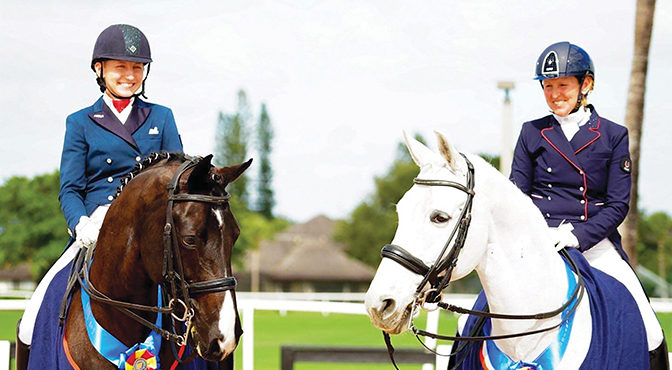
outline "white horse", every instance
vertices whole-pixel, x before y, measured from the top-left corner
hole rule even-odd
[[[463,214],[468,190],[453,186],[435,186],[424,179],[467,186],[468,162],[473,163],[474,193],[471,209],[471,220],[466,239],[450,276],[452,282],[476,270],[492,313],[520,315],[551,312],[566,304],[572,291],[570,275],[577,279],[577,274],[568,273],[566,261],[555,251],[549,230],[540,212],[531,201],[508,180],[480,157],[467,154],[464,158],[448,144],[443,135],[437,133],[440,154],[434,152],[418,141],[405,137],[406,144],[413,159],[420,169],[416,182],[397,204],[399,223],[392,244],[400,247],[429,267],[444,259],[454,246],[453,242],[441,253]],[[610,331],[608,320],[624,320],[626,327],[611,332],[625,334],[631,327],[633,336],[644,336],[643,325],[633,317],[611,316],[594,323],[594,305],[598,299],[584,294],[574,311],[570,331],[561,356],[557,355],[552,364],[554,369],[578,369],[591,351],[602,351],[599,356],[605,356],[602,368],[620,368],[631,358],[648,361],[645,335],[643,346],[620,348],[615,341],[624,341],[622,337],[600,340],[591,344],[592,334]],[[392,258],[383,258],[367,293],[365,304],[373,325],[390,334],[397,334],[406,330],[415,313],[416,305],[431,284],[425,284],[416,292],[424,277]],[[493,341],[496,347],[513,362],[532,363],[549,348],[557,348],[559,328],[536,334]],[[490,319],[490,336],[502,336],[553,327],[564,322],[560,315],[540,320]],[[588,271],[587,280],[602,279],[606,276],[598,271]],[[606,299],[611,306],[626,299]],[[482,343],[470,347],[478,352],[484,347]],[[625,309],[637,308],[632,300]],[[581,260],[580,252],[574,251],[572,256]],[[584,259],[579,265],[589,269]],[[464,331],[461,336],[474,335]]]

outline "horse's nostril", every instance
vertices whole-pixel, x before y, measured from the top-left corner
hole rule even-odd
[[[387,311],[388,313],[394,311],[395,307],[395,303],[394,299],[389,298],[383,300],[383,304],[381,308],[381,313],[385,314]]]
[[[224,348],[224,344],[225,342],[224,338],[218,338],[211,341],[209,351],[208,351],[211,355],[215,356],[219,356],[223,354],[225,350]]]

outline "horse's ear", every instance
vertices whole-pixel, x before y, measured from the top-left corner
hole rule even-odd
[[[410,155],[414,162],[420,167],[422,167],[427,164],[432,164],[443,165],[444,163],[443,159],[434,152],[425,146],[424,144],[417,140],[408,136],[404,130],[403,134],[405,143],[408,149]]]
[[[459,151],[456,150],[454,146],[450,145],[445,137],[445,135],[440,132],[435,130],[438,142],[439,151],[441,155],[446,161],[449,165],[451,170],[455,171],[459,171],[461,170],[459,158],[460,156]]]
[[[212,170],[213,174],[213,179],[220,184],[224,186],[234,181],[247,170],[251,164],[253,160],[249,158],[249,160],[243,163],[236,165],[227,167],[215,168]]]
[[[199,160],[189,176],[187,183],[188,188],[189,192],[194,193],[208,188],[208,175],[210,171],[211,166],[211,162],[213,155],[211,154]]]

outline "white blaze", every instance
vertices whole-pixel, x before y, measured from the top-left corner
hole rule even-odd
[[[219,316],[218,328],[225,338],[224,347],[224,351],[228,354],[234,351],[236,347],[235,326],[237,314],[233,302],[233,296],[231,291],[226,291]]]

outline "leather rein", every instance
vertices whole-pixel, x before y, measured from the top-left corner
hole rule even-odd
[[[541,333],[557,328],[572,316],[584,295],[585,289],[581,275],[576,264],[564,249],[559,252],[566,257],[578,277],[578,281],[570,299],[557,309],[548,312],[532,314],[503,314],[486,311],[471,310],[443,302],[442,298],[443,290],[449,285],[452,273],[465,242],[471,219],[471,212],[474,195],[474,183],[475,171],[473,165],[464,154],[460,153],[465,160],[468,168],[466,186],[456,182],[443,180],[414,179],[414,184],[430,186],[445,186],[455,188],[466,193],[467,198],[458,221],[434,263],[429,267],[420,259],[412,255],[400,246],[389,244],[384,246],[381,251],[382,257],[391,259],[415,274],[424,276],[417,288],[411,308],[409,327],[424,347],[431,352],[437,355],[442,355],[427,347],[418,336],[423,336],[441,340],[450,340],[464,342],[472,342],[520,337]],[[415,327],[413,320],[418,310],[433,311],[439,308],[461,314],[479,316],[479,322],[474,326],[474,330],[467,336],[450,336],[433,333]],[[536,330],[503,335],[487,336],[475,336],[486,318],[521,320],[538,320],[551,318],[559,315],[572,304],[574,304],[564,319],[556,325]],[[383,332],[384,339],[393,365],[398,369],[393,356],[394,349],[388,333]],[[455,356],[465,348],[464,344],[458,350],[444,356]],[[430,288],[423,292],[424,287],[428,284]],[[449,247],[454,238],[455,240],[451,249]]]
[[[179,244],[174,228],[173,209],[174,202],[202,202],[220,206],[228,203],[231,195],[227,193],[223,195],[179,194],[179,182],[183,173],[196,166],[201,157],[188,157],[187,161],[183,162],[174,174],[171,181],[167,186],[168,194],[168,201],[166,211],[166,220],[163,232],[163,260],[162,275],[166,284],[169,288],[169,299],[167,307],[161,307],[138,304],[116,300],[108,297],[95,288],[89,279],[89,266],[92,259],[93,247],[86,253],[79,253],[74,266],[78,266],[77,281],[90,296],[94,300],[114,307],[135,321],[157,332],[164,338],[181,346],[185,346],[194,312],[193,308],[190,303],[192,296],[236,289],[237,281],[233,276],[227,276],[216,279],[189,283],[185,280]],[[175,320],[185,323],[185,330],[183,335],[159,327],[132,311],[133,310],[152,312],[159,314],[170,314]]]

